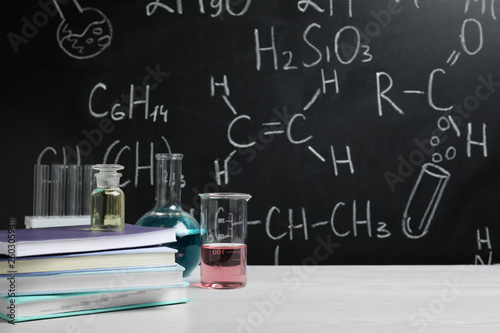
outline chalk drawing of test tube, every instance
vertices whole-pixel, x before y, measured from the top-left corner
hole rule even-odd
[[[422,166],[420,174],[413,188],[403,215],[402,224],[402,228],[405,235],[409,238],[416,239],[422,237],[427,234],[440,200],[450,176],[449,172],[441,167],[431,163],[427,163]]]

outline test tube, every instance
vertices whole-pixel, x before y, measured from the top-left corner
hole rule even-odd
[[[66,205],[66,195],[65,191],[66,187],[66,183],[67,167],[63,165],[59,164],[53,164],[51,169],[51,203],[50,216],[61,216],[65,215]]]
[[[82,201],[81,203],[82,195],[81,165],[68,165],[67,186],[66,215],[72,216],[76,216],[81,215],[82,209]]]
[[[90,210],[91,194],[95,186],[95,177],[93,176],[94,172],[93,173],[92,165],[83,165],[82,170],[83,175],[82,176],[83,181],[82,188],[83,192],[82,193],[82,215],[90,215]]]
[[[50,175],[50,166],[48,165],[36,164],[34,167],[34,179],[33,214],[35,216],[49,216],[49,197]]]

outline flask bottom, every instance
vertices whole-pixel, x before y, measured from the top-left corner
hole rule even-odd
[[[186,235],[181,236],[177,235],[177,241],[173,243],[168,243],[163,245],[179,250],[178,251],[175,256],[175,261],[186,269],[183,273],[184,278],[185,277],[189,276],[194,269],[199,265],[200,261],[200,244],[201,240],[199,230],[193,230],[193,233]]]

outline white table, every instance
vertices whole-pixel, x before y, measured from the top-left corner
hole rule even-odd
[[[189,289],[190,302],[185,304],[20,323],[14,326],[2,321],[0,325],[0,332],[74,333],[149,332],[308,332],[449,332],[500,332],[500,265],[488,266],[249,266],[248,271],[248,283],[246,288],[230,290],[207,290],[196,287],[199,277],[199,271],[195,271],[187,280],[193,284]]]

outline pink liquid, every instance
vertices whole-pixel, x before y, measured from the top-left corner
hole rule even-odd
[[[215,243],[211,244],[206,244],[201,246],[201,286],[204,288],[211,288],[222,289],[243,287],[246,285],[247,247],[245,244],[231,243]]]

